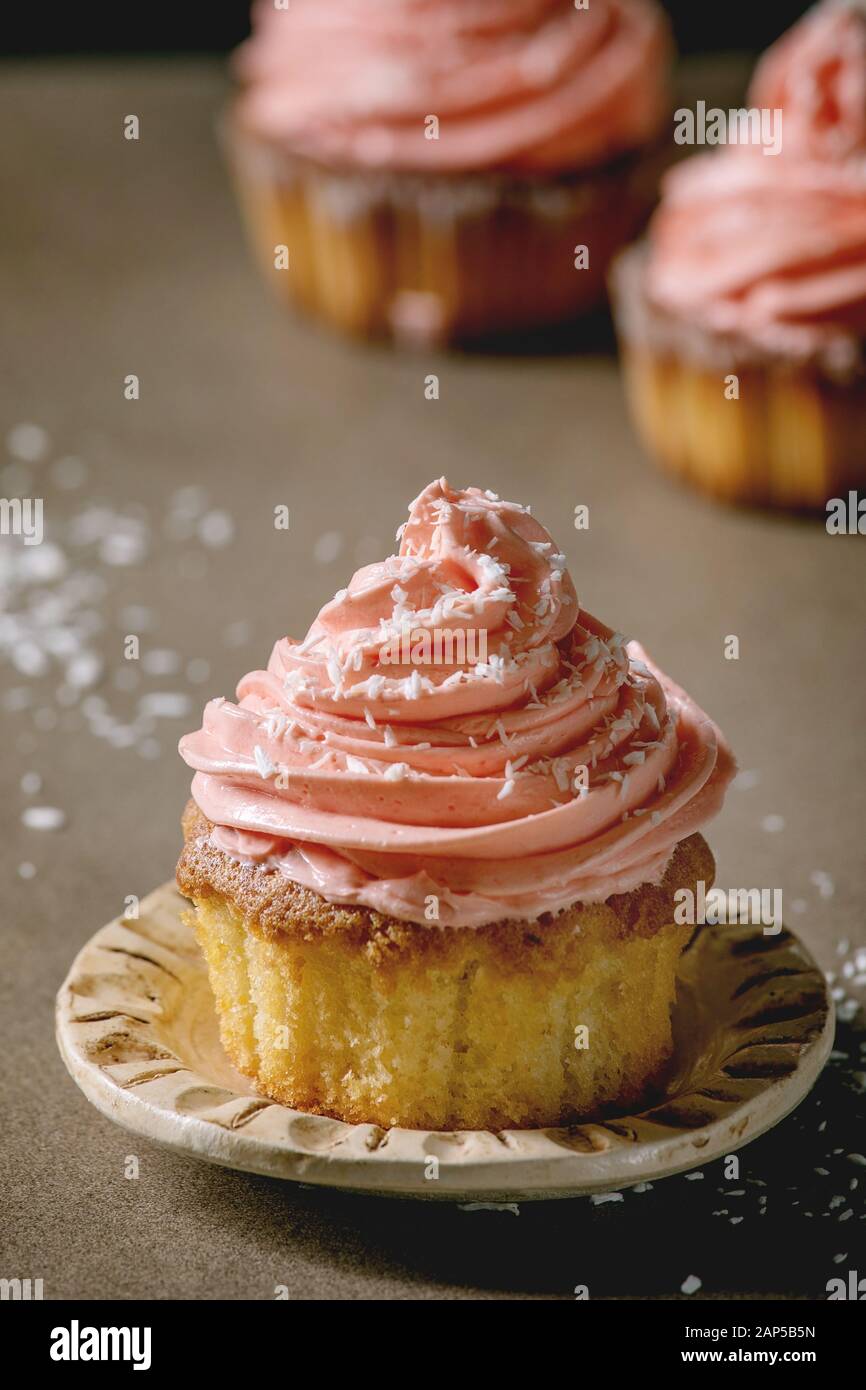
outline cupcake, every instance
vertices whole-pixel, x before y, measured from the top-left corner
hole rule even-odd
[[[781,120],[781,149],[773,155],[757,145],[735,146],[689,159],[667,174],[646,243],[624,254],[613,271],[613,290],[628,394],[637,428],[649,450],[667,470],[728,501],[814,509],[866,483],[866,13],[838,0],[828,0],[811,11],[763,57],[750,87],[749,106]]]
[[[454,490],[443,479],[428,486],[411,507],[396,556],[363,568],[320,612],[303,641],[278,639],[266,668],[243,677],[234,703],[218,698],[206,705],[202,728],[181,740],[180,754],[195,771],[177,874],[208,967],[225,1051],[265,1096],[302,1110],[386,1126],[475,1129],[554,1125],[636,1104],[655,1093],[672,1053],[670,1014],[679,958],[694,929],[677,921],[675,893],[712,882],[715,864],[698,828],[718,810],[734,765],[714,723],[633,644],[580,607],[562,555],[528,509],[474,488]]]
[[[462,339],[568,321],[604,301],[606,272],[613,255],[640,229],[653,203],[659,170],[657,140],[668,115],[669,30],[656,0],[595,0],[583,9],[568,0],[297,0],[283,10],[263,0],[253,10],[253,34],[235,56],[240,89],[224,125],[227,147],[253,245],[275,291],[348,332],[429,342]]]

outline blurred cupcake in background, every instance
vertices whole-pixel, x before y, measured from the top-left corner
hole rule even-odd
[[[766,54],[758,66],[748,95],[748,108],[781,115],[781,147],[772,155],[755,143],[690,158],[667,175],[646,242],[624,254],[613,270],[612,285],[628,393],[639,434],[662,465],[720,498],[754,504],[822,509],[828,499],[866,482],[866,7],[827,0],[813,9]]]
[[[431,341],[465,339],[565,322],[603,303],[610,259],[642,228],[654,200],[660,165],[659,138],[670,117],[668,75],[672,50],[667,23],[655,0],[594,0],[584,9],[566,0],[293,0],[288,10],[263,0],[253,8],[253,33],[234,58],[240,89],[225,125],[229,152],[253,244],[277,292],[350,333]]]

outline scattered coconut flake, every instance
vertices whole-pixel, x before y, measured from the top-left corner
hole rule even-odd
[[[11,654],[13,663],[21,674],[33,678],[38,678],[46,674],[49,668],[49,661],[43,649],[32,641],[24,640],[13,648]]]
[[[221,548],[230,543],[233,538],[235,529],[232,517],[226,511],[214,510],[204,515],[198,523],[197,530],[199,538],[203,544],[211,548]]]
[[[170,509],[173,514],[185,516],[194,519],[202,515],[207,507],[207,492],[201,485],[189,484],[177,490],[170,499]]]
[[[96,684],[100,679],[104,670],[104,664],[101,657],[95,651],[82,651],[72,658],[66,667],[66,680],[70,686],[80,689],[86,688]]]
[[[198,684],[202,683],[207,680],[210,674],[210,664],[207,660],[200,658],[194,658],[188,662],[186,669],[186,674],[187,678],[191,683]]]
[[[13,426],[6,434],[6,449],[12,458],[31,463],[37,463],[43,460],[49,449],[50,441],[46,430],[37,424],[26,422]]]
[[[267,780],[276,774],[278,770],[277,766],[271,760],[265,750],[262,749],[260,745],[255,745],[253,751],[254,760],[258,771],[262,779]]]
[[[55,486],[64,491],[72,491],[82,486],[86,480],[88,471],[85,462],[76,456],[64,456],[54,461],[49,470],[49,479]]]
[[[740,770],[731,781],[731,790],[750,790],[757,786],[760,780],[760,775],[758,771],[753,769]]]
[[[828,899],[832,897],[835,890],[835,886],[832,877],[824,871],[820,870],[815,870],[810,875],[810,882],[814,884],[818,889],[821,898]]]
[[[103,537],[99,547],[99,557],[105,564],[115,567],[124,567],[137,564],[145,557],[147,547],[145,530],[141,523],[131,518],[116,517],[114,523],[116,528]]]
[[[552,772],[558,788],[561,791],[568,791],[570,786],[570,776],[569,763],[566,758],[554,758],[551,765]]]
[[[60,829],[66,822],[66,815],[60,808],[48,806],[34,806],[25,808],[21,815],[22,822],[27,828],[46,831]]]
[[[180,658],[178,652],[165,648],[151,648],[143,653],[141,660],[142,669],[149,675],[160,676],[174,675],[180,668]]]
[[[138,711],[140,716],[158,718],[182,718],[187,716],[191,709],[191,701],[189,696],[180,692],[149,692],[141,697],[138,703]]]
[[[329,565],[335,561],[343,549],[344,539],[341,533],[334,531],[324,532],[316,541],[313,550],[313,555],[316,562],[321,565]]]
[[[266,712],[267,716],[264,722],[264,729],[267,737],[272,740],[279,740],[285,731],[288,723],[288,718],[280,709],[273,709]]]

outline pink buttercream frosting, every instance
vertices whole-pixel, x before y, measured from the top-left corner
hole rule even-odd
[[[213,826],[214,844],[239,859],[278,871],[335,903],[362,905],[410,922],[475,926],[503,919],[533,920],[577,902],[596,902],[661,878],[676,844],[717,813],[734,765],[719,730],[685,693],[649,664],[643,651],[581,609],[563,557],[527,509],[476,489],[454,490],[442,479],[428,486],[411,506],[397,555],[363,568],[321,611],[303,641],[277,640],[266,670],[252,672],[239,683],[237,704],[219,698],[206,705],[202,729],[181,739],[180,753],[195,772],[192,797]]]
[[[799,158],[822,160],[866,160],[866,5],[860,0],[826,0],[812,9],[771,47],[758,64],[750,88],[749,103],[760,108],[783,110],[784,146]]]
[[[671,171],[664,180],[662,201],[651,224],[647,287],[653,301],[713,331],[741,335],[769,351],[805,356],[847,347],[866,333],[866,11],[842,0],[824,0],[765,54],[755,73],[748,100],[751,107],[782,112],[781,152],[767,156],[759,146],[736,145],[688,160]]]
[[[654,140],[668,112],[669,26],[655,0],[593,0],[587,9],[577,9],[572,0],[293,0],[288,10],[277,10],[271,0],[261,0],[254,9],[252,37],[239,49],[235,67],[243,86],[237,110],[242,123],[259,134],[327,164],[445,172],[488,170],[559,171],[596,165]],[[425,136],[430,115],[439,121],[438,140]]]

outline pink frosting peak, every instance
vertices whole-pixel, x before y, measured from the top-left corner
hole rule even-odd
[[[756,68],[749,94],[750,105],[760,108],[783,110],[784,146],[801,158],[835,161],[852,158],[866,159],[866,7],[853,0],[827,0],[813,8],[767,52]]]
[[[529,510],[477,489],[455,490],[443,479],[428,486],[411,506],[397,555],[363,569],[321,611],[303,641],[278,640],[266,668],[240,681],[237,705],[218,698],[206,706],[202,729],[181,739],[180,753],[195,772],[192,791],[219,847],[236,857],[283,873],[335,903],[362,905],[409,922],[473,926],[504,919],[533,920],[579,901],[599,901],[661,877],[676,844],[718,811],[734,762],[717,728],[680,689],[649,665],[641,649],[581,610],[562,555]]]
[[[570,0],[294,0],[286,11],[276,9],[271,0],[262,0],[254,7],[253,34],[237,55],[236,68],[244,87],[239,104],[240,119],[248,128],[326,164],[449,172],[484,169],[559,170],[590,166],[645,144],[656,136],[667,110],[670,43],[666,21],[655,0],[596,0],[581,10]],[[425,123],[431,115],[439,121],[438,139],[427,138]]]
[[[824,0],[791,29],[760,61],[748,96],[751,107],[782,112],[781,153],[768,156],[759,146],[737,145],[683,162],[665,177],[662,202],[651,223],[647,286],[652,300],[714,331],[742,336],[767,351],[804,358],[820,354],[841,370],[856,366],[857,342],[866,331],[866,11],[843,0]]]

